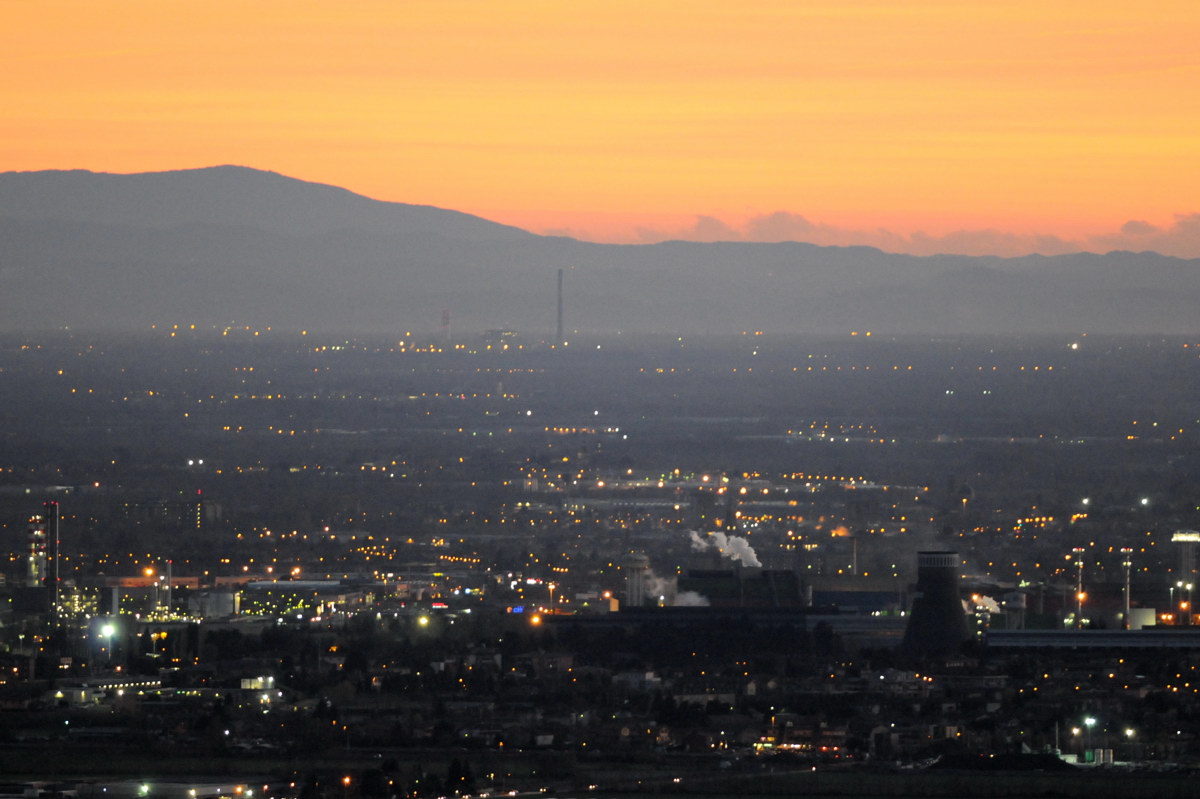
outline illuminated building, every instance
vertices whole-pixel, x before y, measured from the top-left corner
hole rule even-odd
[[[32,588],[44,587],[46,576],[46,561],[47,557],[46,546],[46,526],[43,517],[38,514],[30,518],[28,526],[28,549],[26,586]]]

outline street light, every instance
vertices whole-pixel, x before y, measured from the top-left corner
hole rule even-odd
[[[110,623],[105,623],[100,627],[99,632],[102,641],[101,648],[101,652],[105,657],[106,660],[111,660],[111,640],[116,632],[115,624]]]
[[[1086,742],[1088,751],[1092,751],[1092,743],[1091,732],[1092,728],[1096,723],[1096,719],[1090,716],[1084,719],[1084,723],[1086,730]]]
[[[153,579],[154,599],[154,615],[169,616],[171,607],[171,590],[173,561],[169,559],[163,561],[164,568],[160,571],[153,566],[148,566],[143,569],[143,576]]]
[[[1075,547],[1072,552],[1075,554],[1077,567],[1076,608],[1075,628],[1078,630],[1083,630],[1083,603],[1085,596],[1082,583],[1084,563],[1083,558],[1084,548],[1080,547]]]
[[[143,569],[144,576],[153,580],[152,584],[154,591],[154,611],[156,614],[161,603],[160,598],[160,586],[154,568],[148,566]]]

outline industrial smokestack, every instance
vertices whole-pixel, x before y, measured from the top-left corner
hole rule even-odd
[[[60,601],[59,593],[60,587],[60,569],[59,506],[56,501],[49,500],[44,502],[43,507],[44,511],[43,515],[46,532],[46,542],[48,550],[46,568],[46,586],[49,590],[50,613],[56,628],[58,624]]]
[[[557,315],[556,344],[562,344],[564,339],[563,312],[563,269],[557,269]]]
[[[918,573],[916,591],[903,643],[904,649],[918,655],[948,655],[957,652],[970,636],[960,594],[959,557],[957,552],[947,551],[918,551]]]

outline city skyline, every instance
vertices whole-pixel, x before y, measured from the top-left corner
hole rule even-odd
[[[1200,210],[1194,205],[1196,113],[1179,100],[1196,94],[1195,10],[1177,3],[1014,6],[856,3],[834,7],[758,2],[743,6],[609,3],[600,8],[530,2],[482,5],[468,3],[158,4],[124,0],[90,4],[6,4],[0,61],[13,78],[2,91],[9,119],[1,136],[5,170],[82,169],[126,173],[238,164],[340,186],[373,198],[450,208],[529,230],[607,242],[649,242],[663,239],[797,241],[839,245],[867,244],[892,252],[1021,255],[1123,249],[1200,257]]]

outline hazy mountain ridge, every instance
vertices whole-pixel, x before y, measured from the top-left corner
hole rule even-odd
[[[425,206],[377,201],[334,186],[303,181],[274,173],[235,166],[124,175],[78,170],[0,173],[0,218],[89,222],[152,228],[172,228],[202,224],[255,228],[281,233],[304,235],[341,229],[388,234],[422,232],[477,239],[522,238],[533,234],[459,212]]]
[[[732,333],[753,328],[784,333],[840,333],[855,329],[897,334],[1010,333],[1191,333],[1197,331],[1194,309],[1200,301],[1200,262],[1140,252],[1016,258],[896,255],[869,248],[831,248],[801,243],[665,243],[650,245],[603,245],[535,235],[455,211],[371,200],[348,191],[245,168],[218,168],[137,175],[56,172],[0,173],[0,330],[55,328],[145,329],[150,323],[253,324],[354,333],[437,329],[445,307],[459,331],[511,326],[534,338],[552,333],[555,323],[555,272],[564,268],[566,325],[584,332]]]

